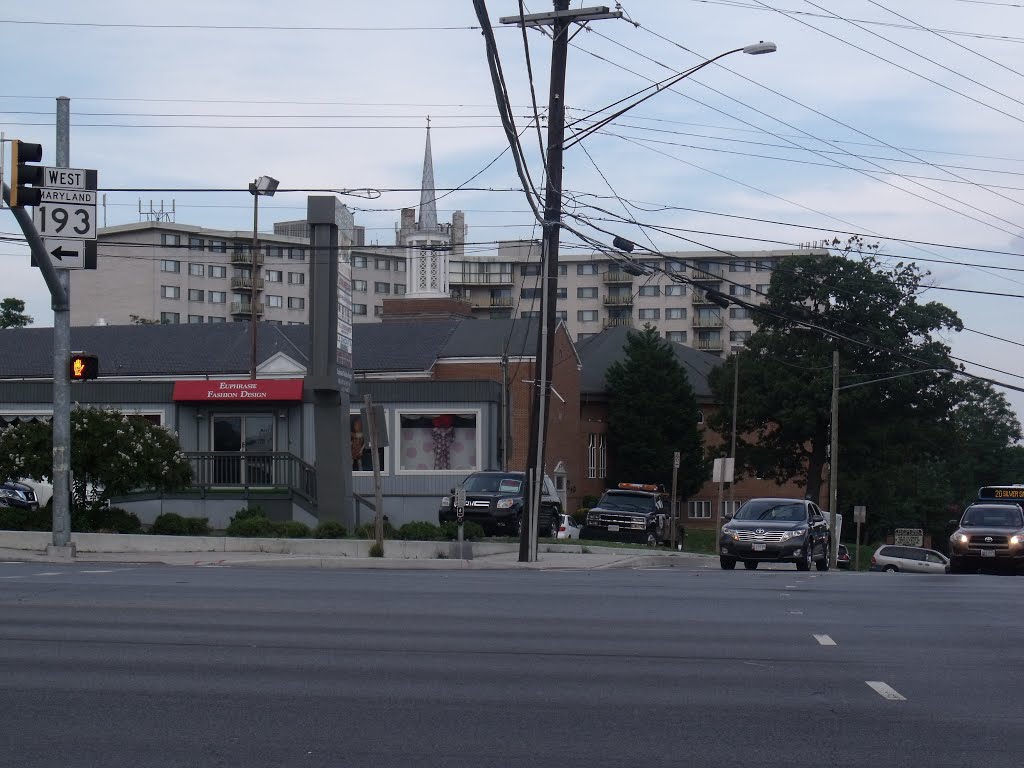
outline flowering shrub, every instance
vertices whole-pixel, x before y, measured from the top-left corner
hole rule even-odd
[[[106,505],[110,498],[137,490],[170,491],[186,488],[191,480],[191,467],[172,432],[143,418],[108,409],[76,408],[71,415],[72,438],[70,466],[73,474],[72,492],[75,508],[94,511]],[[0,476],[13,479],[30,478],[39,481],[49,481],[53,462],[51,425],[46,423],[19,423],[0,432]]]

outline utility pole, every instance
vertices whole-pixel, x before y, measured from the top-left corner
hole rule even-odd
[[[70,322],[70,269],[59,269],[56,274],[66,300],[60,305],[54,302],[53,362],[54,366],[52,426],[53,454],[53,530],[52,547],[60,549],[60,553],[74,557],[74,546],[71,542],[71,478],[70,473],[71,441],[70,393],[69,364],[71,353]],[[58,96],[56,107],[56,167],[70,168],[70,98]]]
[[[729,510],[735,515],[735,501],[734,497],[735,475],[735,467],[737,428],[738,394],[739,378],[738,370],[739,362],[739,357],[738,350],[734,349],[733,353],[734,375],[734,382],[732,412],[731,440],[730,457],[733,462],[733,475],[730,482],[729,489]]]
[[[554,12],[502,17],[500,23],[527,26],[552,26],[552,51],[550,71],[546,163],[546,188],[543,224],[541,318],[535,362],[535,377],[537,384],[531,416],[527,466],[530,482],[527,508],[528,516],[521,527],[519,562],[536,561],[536,523],[539,514],[544,478],[544,454],[549,408],[555,334],[557,326],[557,292],[560,231],[563,145],[565,129],[565,86],[569,33],[572,24],[596,19],[621,17],[621,12],[609,12],[607,7],[569,10],[570,0],[554,0]]]
[[[502,469],[507,472],[509,468],[510,431],[509,401],[508,356],[504,353],[501,358],[502,380],[502,402],[501,406],[502,416]]]
[[[837,480],[839,413],[839,351],[834,349],[832,363],[832,376],[833,380],[831,404],[829,474],[829,523],[832,540],[828,557],[831,569],[836,567],[838,542],[835,537],[837,518]]]

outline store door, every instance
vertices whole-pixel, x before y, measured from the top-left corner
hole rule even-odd
[[[274,421],[272,415],[221,416],[213,416],[212,423],[213,434],[212,442],[214,453],[235,454],[214,457],[214,483],[222,485],[238,485],[243,483],[247,485],[273,485],[272,458],[270,454],[274,447]]]

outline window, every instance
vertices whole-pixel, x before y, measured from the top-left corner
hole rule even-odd
[[[224,323],[228,320],[224,317],[210,316],[209,315],[208,320],[209,323]]]
[[[205,302],[205,291],[198,289],[188,289],[188,301],[193,302]]]
[[[686,295],[686,286],[682,285],[669,285],[665,287],[665,296],[675,296],[680,297]]]
[[[593,479],[597,478],[598,436],[595,432],[588,435],[588,456],[587,475],[588,479]]]
[[[406,284],[396,283],[394,286],[394,295],[406,295]]]
[[[751,312],[748,308],[744,308],[730,308],[729,315],[731,319],[747,319],[751,317]]]
[[[577,299],[596,299],[598,296],[598,287],[577,287]]]
[[[212,252],[222,253],[226,253],[227,249],[226,246],[226,242],[222,240],[209,240],[209,250]]]
[[[596,333],[591,332],[589,333],[577,333],[577,342],[581,342],[587,339],[599,335]]]
[[[559,276],[567,276],[568,272],[567,265],[565,264],[560,264],[559,267]]]
[[[379,294],[390,295],[391,287],[389,283],[385,282],[374,282],[375,290],[375,294]]]
[[[656,285],[645,285],[640,288],[639,293],[640,297],[656,297],[661,295],[660,286]]]
[[[687,340],[687,331],[666,331],[665,336],[667,341],[686,344]]]
[[[181,245],[181,237],[179,234],[161,233],[161,245],[165,246],[176,247]]]
[[[666,260],[666,271],[670,273],[680,273],[685,272],[685,262],[679,261],[670,258]]]
[[[641,308],[639,311],[639,320],[656,320],[660,319],[660,309],[656,308]]]
[[[406,272],[406,260],[403,258],[396,258],[394,261],[394,271],[399,272]]]
[[[774,260],[769,259],[767,260],[760,260],[756,261],[756,271],[762,272],[763,271],[770,271],[773,269],[775,264]]]
[[[226,292],[220,291],[209,291],[207,294],[209,303],[220,304],[226,303]]]
[[[679,320],[686,319],[687,315],[687,308],[666,308],[666,320]]]
[[[283,308],[283,296],[279,295],[267,295],[266,298],[268,307],[273,308]]]
[[[205,242],[202,238],[190,237],[188,245],[189,250],[196,250],[200,251],[204,250]]]
[[[288,309],[297,310],[301,310],[305,308],[305,297],[288,297]]]
[[[353,280],[353,290],[360,292],[367,292],[367,280]]]
[[[284,252],[284,248],[281,246],[268,246],[267,251],[267,256],[274,258],[283,258]]]
[[[176,260],[161,260],[161,271],[169,273],[180,273],[180,262]]]
[[[751,272],[751,265],[749,261],[735,261],[729,263],[729,272]]]
[[[288,258],[294,260],[305,260],[306,256],[305,249],[300,247],[294,248],[288,248]]]
[[[166,324],[176,324],[180,323],[180,313],[174,312],[161,312],[160,319],[161,323]]]
[[[280,270],[266,270],[264,273],[266,282],[271,283],[279,283],[283,282],[283,272]]]
[[[540,317],[540,311],[530,310],[521,312],[520,317],[526,319],[534,319]]]
[[[741,343],[745,343],[751,338],[751,331],[730,331],[730,342]]]
[[[355,268],[366,268],[367,264],[367,257],[365,256],[354,255],[352,258],[352,266]]]
[[[202,324],[204,321],[204,316],[200,315],[194,315],[190,314],[188,317],[188,324]]]
[[[568,312],[565,310],[556,310],[556,319],[562,321],[568,321]]]
[[[760,294],[767,294],[769,290],[771,284],[757,284],[756,288],[756,292]]]
[[[220,265],[209,265],[208,270],[208,278],[219,278],[221,279],[226,278],[227,273],[226,266]]]
[[[301,285],[305,283],[305,274],[296,272],[288,272],[288,283],[292,285]]]
[[[537,299],[541,297],[541,288],[522,288],[520,292],[521,297],[525,299]]]
[[[743,285],[731,284],[729,287],[729,294],[733,296],[748,296],[752,295],[752,288],[748,285]]]
[[[532,263],[530,264],[524,264],[520,265],[520,274],[523,276],[539,276],[541,273],[541,265],[538,263]]]
[[[238,254],[251,254],[251,243],[232,243],[231,248],[232,252]]]
[[[405,472],[455,472],[461,473],[480,469],[480,432],[478,428],[478,412],[442,413],[399,412],[397,427],[398,446],[395,453],[399,458],[399,470]]]
[[[374,317],[382,317],[384,313],[382,305],[374,305]]]
[[[372,450],[367,444],[367,437],[360,410],[352,410],[350,414],[350,428],[352,472],[357,473],[373,473],[373,461]],[[378,466],[382,474],[388,473],[387,463],[388,453],[384,447],[379,447],[378,452]],[[385,412],[385,427],[387,423],[387,412]]]
[[[582,323],[597,322],[598,318],[598,310],[577,310],[577,321]]]
[[[711,519],[712,502],[708,500],[692,500],[687,503],[689,519]]]
[[[198,263],[189,263],[189,276],[204,277],[205,275],[205,265]]]
[[[596,275],[600,274],[599,265],[596,263],[577,264],[577,275]]]
[[[161,285],[161,297],[167,299],[180,299],[180,287],[175,286]]]
[[[367,316],[367,304],[357,304],[352,305],[352,314],[355,316]]]
[[[567,299],[567,288],[563,287],[558,287],[556,293],[556,299]]]
[[[377,270],[390,271],[391,267],[390,259],[386,258],[375,258],[375,267]]]

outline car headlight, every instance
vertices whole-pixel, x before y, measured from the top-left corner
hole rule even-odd
[[[513,507],[516,501],[514,497],[506,497],[498,500],[496,504],[496,509],[507,509]]]
[[[960,533],[953,536],[952,538],[955,543],[960,544],[967,544],[969,541],[969,537],[965,534]]]
[[[1018,545],[1024,543],[1024,534],[1017,534],[1010,537],[1009,542],[1012,545]]]
[[[790,539],[804,536],[808,531],[807,527],[794,530],[786,531],[782,532],[782,536],[780,541],[786,541]]]
[[[21,495],[16,491],[4,488],[0,488],[0,496],[10,498],[20,499]]]
[[[442,497],[440,505],[442,509],[448,508],[451,506],[451,502],[450,497],[444,496],[446,497]]]
[[[723,527],[722,532],[723,535],[735,541],[737,541],[739,537],[738,531],[731,529]]]

